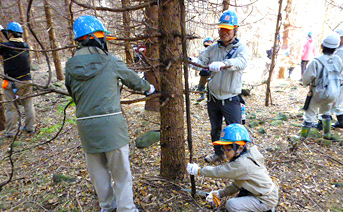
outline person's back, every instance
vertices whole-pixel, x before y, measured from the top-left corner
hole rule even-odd
[[[30,71],[30,62],[29,47],[27,43],[25,43],[22,37],[23,33],[22,26],[16,22],[12,22],[7,25],[6,34],[9,41],[1,44],[5,46],[0,47],[0,55],[2,55],[4,60],[4,72],[7,76],[26,83],[32,82]],[[4,136],[7,137],[13,137],[18,130],[17,128],[18,116],[16,107],[13,101],[19,97],[24,97],[32,94],[32,86],[11,80],[5,77],[3,85],[5,99],[13,102],[5,103],[6,114],[5,112],[6,120],[6,128]],[[25,98],[21,101],[25,109],[25,122],[22,130],[32,135],[35,131],[35,112],[32,98]]]
[[[148,96],[153,93],[155,88],[146,81],[142,79],[132,70],[128,69],[125,63],[116,57],[111,55],[107,49],[107,40],[111,40],[116,38],[107,36],[107,30],[99,20],[92,16],[81,16],[74,22],[74,38],[82,46],[77,51],[74,57],[68,60],[66,64],[66,74],[65,84],[76,105],[77,125],[81,140],[82,146],[85,152],[87,165],[89,173],[97,194],[102,212],[112,211],[117,208],[118,211],[128,211],[132,212],[137,211],[133,201],[132,180],[129,158],[129,141],[128,127],[125,119],[121,111],[120,98],[120,82],[132,89],[145,91]],[[112,180],[114,181],[115,187],[112,187]]]
[[[305,110],[303,126],[301,132],[301,140],[305,140],[309,133],[314,123],[319,109],[319,114],[321,114],[324,131],[323,138],[328,139],[332,138],[330,132],[331,130],[331,109],[333,104],[339,97],[341,80],[342,78],[341,74],[343,66],[341,59],[337,56],[333,54],[335,50],[339,45],[340,37],[337,33],[332,33],[325,38],[322,43],[323,54],[311,62],[302,76],[302,80],[305,87],[310,85],[310,98],[306,105]],[[323,89],[318,89],[322,87]]]

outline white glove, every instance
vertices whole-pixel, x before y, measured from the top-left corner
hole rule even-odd
[[[143,48],[139,48],[139,52],[144,52],[146,50]]]
[[[212,62],[209,66],[210,71],[216,72],[220,72],[222,67],[225,67],[225,63],[218,61],[216,62]]]
[[[4,29],[1,24],[0,27],[0,31]]]
[[[144,93],[148,96],[155,92],[155,89],[153,85],[151,83],[150,86],[150,90],[148,92]]]
[[[213,199],[215,198],[219,199],[219,194],[218,190],[214,190],[216,191],[211,191],[206,198],[207,201],[211,203],[213,203]]]
[[[194,163],[188,163],[187,166],[187,172],[191,175],[197,175],[200,168],[198,164]]]

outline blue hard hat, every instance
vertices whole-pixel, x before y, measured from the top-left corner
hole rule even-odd
[[[225,10],[220,18],[219,23],[219,28],[232,29],[239,26],[239,24],[238,17],[236,12],[231,10]]]
[[[312,37],[312,33],[311,30],[308,34],[309,37]]]
[[[206,37],[203,42],[203,45],[206,46],[212,45],[213,41],[214,40],[210,37]]]
[[[93,16],[88,15],[84,15],[75,20],[73,29],[74,39],[75,40],[76,40],[81,37],[82,37],[91,33],[97,32],[99,31],[104,32],[107,34],[109,34],[105,27],[100,20]]]
[[[23,29],[22,27],[19,23],[15,22],[12,22],[8,24],[6,30],[20,33],[23,33]]]
[[[245,142],[252,142],[250,138],[248,130],[242,124],[238,124],[234,123],[236,124],[231,124],[226,127],[225,128],[222,133],[222,135],[219,141],[216,141],[212,143],[215,145],[226,145],[234,143],[241,144],[240,142],[244,141],[244,146]]]
[[[204,42],[213,42],[213,39],[210,37],[206,37],[204,40]]]

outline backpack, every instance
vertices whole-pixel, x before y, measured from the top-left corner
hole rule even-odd
[[[319,75],[314,86],[313,93],[313,95],[318,102],[320,101],[324,101],[333,102],[340,96],[341,89],[342,77],[340,72],[341,71],[336,69],[336,68],[333,64],[332,59],[328,59],[332,61],[331,62],[331,63],[321,58],[316,58],[314,59],[320,62],[318,63],[321,63],[323,67],[321,71],[320,70]]]

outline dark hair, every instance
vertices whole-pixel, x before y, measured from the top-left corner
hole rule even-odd
[[[322,45],[322,50],[323,54],[325,54],[329,55],[333,54],[336,49],[337,48],[329,48]]]

